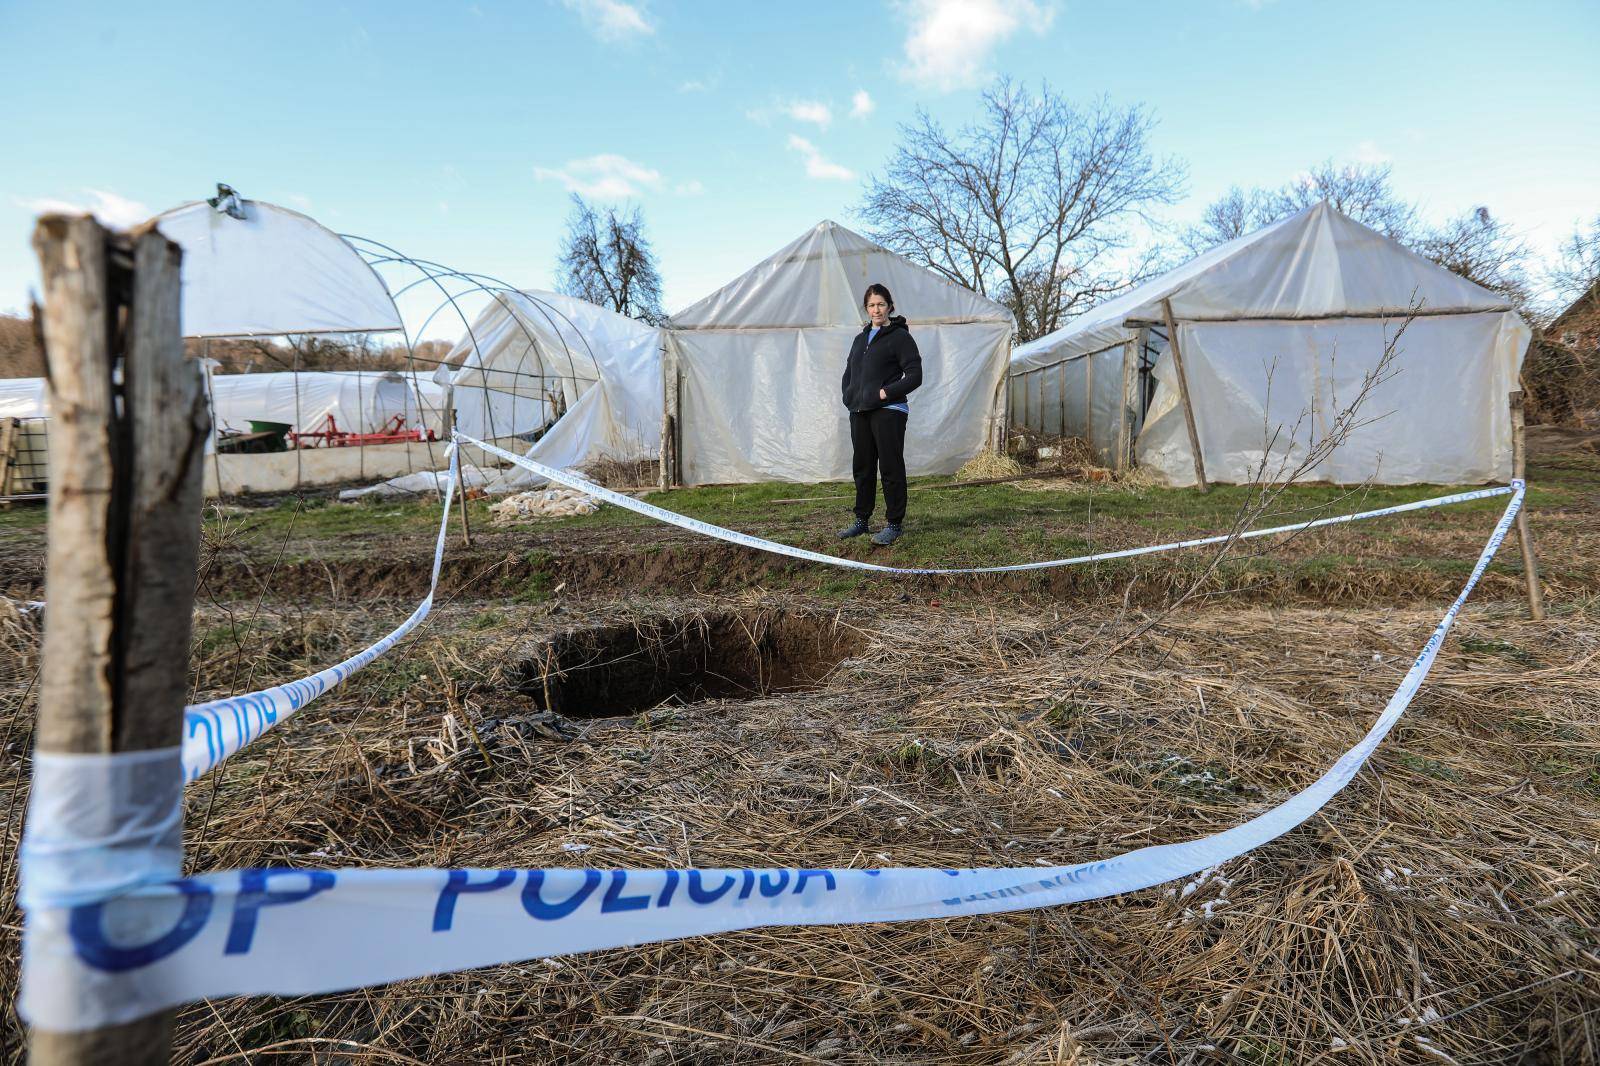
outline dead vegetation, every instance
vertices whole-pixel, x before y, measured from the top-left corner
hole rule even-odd
[[[855,927],[762,930],[497,967],[328,997],[216,1001],[184,1010],[176,1061],[605,1062],[1593,1062],[1600,1028],[1600,639],[1589,602],[1537,627],[1508,607],[1470,607],[1417,703],[1359,779],[1309,824],[1214,873],[1116,899],[1019,915]],[[568,610],[459,604],[401,659],[270,735],[189,794],[188,851],[194,870],[253,865],[691,866],[1017,866],[1078,861],[1229,828],[1307,785],[1368,728],[1438,611],[1218,610],[1168,619],[1107,662],[1092,653],[1121,631],[1093,614],[909,605],[808,614],[818,632],[848,638],[830,675],[804,691],[662,703],[621,717],[573,719],[540,709],[525,668],[570,627]],[[272,672],[369,635],[366,620],[284,615],[270,621],[289,643],[251,641],[198,658],[207,686]],[[586,610],[584,621],[666,653],[676,629],[701,629],[734,651],[761,643],[761,632],[723,624],[725,600]],[[6,920],[6,997],[15,982],[15,911]],[[733,603],[743,618],[782,618],[773,603]],[[6,725],[22,735],[11,688]]]

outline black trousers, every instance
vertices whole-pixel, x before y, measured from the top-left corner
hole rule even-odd
[[[853,474],[856,490],[854,514],[864,522],[872,516],[876,500],[876,481],[880,470],[888,524],[900,525],[905,517],[907,497],[904,440],[908,417],[905,413],[879,408],[871,412],[850,412],[850,427],[853,456]]]

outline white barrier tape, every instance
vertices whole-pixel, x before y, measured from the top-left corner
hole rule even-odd
[[[194,781],[246,745],[318,697],[336,687],[390,649],[417,626],[430,613],[439,578],[451,505],[459,476],[460,460],[458,447],[453,441],[449,446],[449,475],[445,491],[428,594],[406,620],[378,641],[345,660],[307,677],[255,692],[188,706],[185,711],[182,744],[184,781]]]
[[[306,995],[542,957],[760,927],[866,923],[985,914],[1095,899],[1133,891],[1212,868],[1286,833],[1320,809],[1353,778],[1414,697],[1460,609],[1503,540],[1524,498],[1520,482],[1467,581],[1369,732],[1311,785],[1270,810],[1232,829],[1188,842],[1149,847],[1101,860],[1048,868],[975,869],[511,870],[243,870],[211,874],[143,887],[111,900],[27,911],[20,1010],[29,1023],[48,1030],[80,1030],[118,1023],[194,1000],[236,994]]]
[[[65,907],[102,900],[142,885],[178,878],[182,872],[182,778],[178,747],[113,754],[34,753],[26,827],[19,851],[20,888],[19,901],[24,908]]]
[[[899,568],[828,555],[752,536],[688,517],[611,490],[568,471],[553,468],[458,432],[455,439],[475,446],[550,480],[648,517],[716,539],[793,558],[847,568],[890,574],[913,575],[950,575],[1019,572],[1093,563],[1221,543],[1234,539],[1249,539],[1346,523],[1504,495],[1513,491],[1508,487],[1495,487],[1465,492],[1368,511],[1231,534],[1223,534],[1163,544],[1046,561],[985,567],[955,568]]]

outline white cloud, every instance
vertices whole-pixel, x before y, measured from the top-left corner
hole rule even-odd
[[[797,101],[784,106],[784,111],[795,121],[811,123],[825,130],[831,123],[833,118],[831,109],[827,104],[817,101]]]
[[[685,182],[680,182],[674,186],[674,192],[680,195],[692,196],[703,194],[705,190],[702,182],[696,179]]]
[[[875,104],[871,96],[866,90],[862,89],[855,92],[852,98],[851,118],[863,118],[870,114],[875,108]]]
[[[677,92],[684,93],[706,92],[709,87],[704,81],[697,79],[691,79],[680,84]]]
[[[611,42],[652,35],[656,28],[646,17],[639,3],[630,3],[623,0],[561,0],[564,7],[578,14],[588,29],[603,41]]]
[[[1048,29],[1054,17],[1054,6],[1034,0],[901,0],[900,9],[909,24],[904,50],[908,65],[905,77],[922,87],[946,91],[980,85],[992,75],[987,66],[994,50],[1020,30],[1041,31]]]
[[[143,204],[106,190],[84,189],[91,201],[86,204],[50,198],[29,200],[17,198],[14,202],[36,214],[56,213],[75,214],[92,214],[108,226],[115,228],[128,228],[149,219],[155,212]]]
[[[535,167],[534,174],[538,180],[554,179],[562,182],[568,190],[588,197],[602,199],[621,199],[639,195],[647,188],[658,188],[662,183],[662,176],[659,171],[644,166],[617,154],[604,153],[593,156],[572,160],[561,168]]]
[[[794,121],[813,124],[824,130],[830,126],[833,120],[832,105],[816,100],[779,101],[771,105],[745,110],[746,118],[763,126],[771,125],[775,118],[786,117]]]
[[[1390,162],[1390,156],[1383,152],[1372,140],[1364,140],[1358,146],[1354,155],[1357,162],[1366,165],[1379,165]]]
[[[855,176],[854,172],[843,166],[826,159],[817,147],[809,141],[797,135],[790,135],[787,147],[801,154],[805,161],[807,177],[821,180],[852,180]]]

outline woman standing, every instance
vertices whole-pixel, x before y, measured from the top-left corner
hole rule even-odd
[[[891,545],[901,536],[907,495],[903,446],[909,411],[907,396],[922,384],[921,356],[902,316],[893,316],[893,299],[885,285],[874,283],[867,287],[862,302],[870,321],[852,343],[842,381],[843,402],[848,409],[853,457],[853,474],[856,490],[853,524],[838,533],[840,540],[865,534],[876,502],[876,480],[881,471],[887,524],[871,538],[874,544]]]

